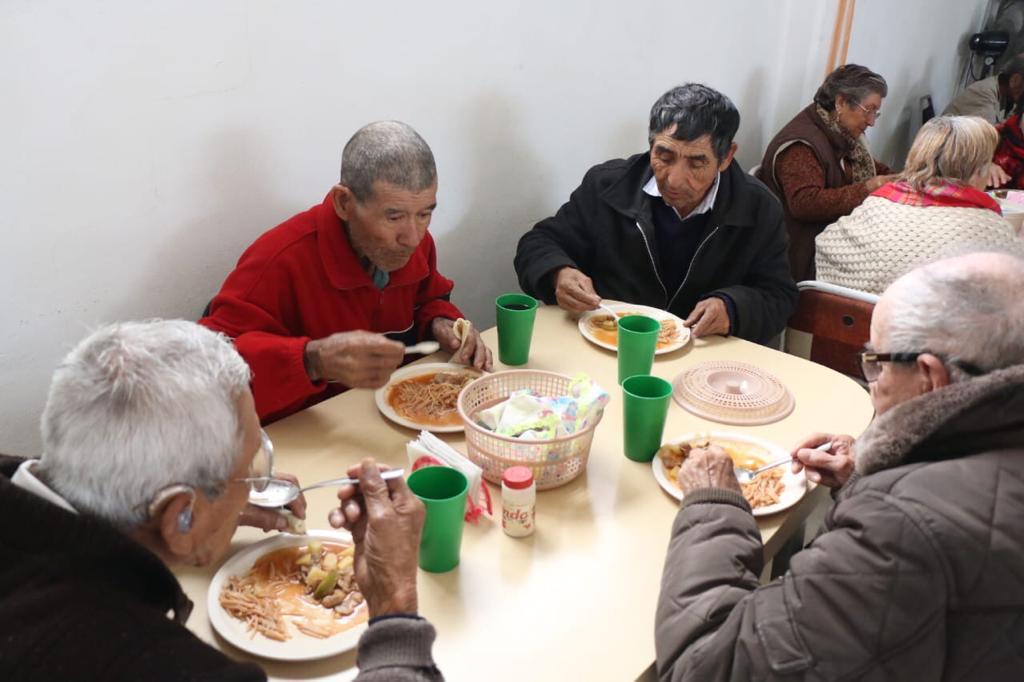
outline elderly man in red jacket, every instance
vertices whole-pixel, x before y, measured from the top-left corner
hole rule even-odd
[[[453,361],[490,370],[492,356],[475,330],[459,340],[452,326],[463,315],[449,300],[454,284],[437,271],[435,244],[427,231],[436,203],[437,178],[433,154],[424,140],[408,125],[392,120],[367,124],[350,139],[343,151],[340,182],[330,190],[323,202],[264,233],[243,254],[200,323],[233,338],[237,349],[253,370],[252,386],[258,415],[265,422],[290,414],[351,387],[380,388],[404,359],[404,344],[432,337],[453,353]]]

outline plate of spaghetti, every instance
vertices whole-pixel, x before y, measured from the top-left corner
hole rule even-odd
[[[481,372],[473,368],[451,363],[412,364],[394,372],[386,385],[375,392],[375,402],[380,412],[391,421],[409,428],[434,432],[459,432],[464,428],[457,409],[458,395],[470,382],[481,376]]]
[[[678,484],[678,471],[692,448],[718,446],[725,450],[737,467],[753,469],[786,456],[788,452],[776,445],[765,440],[739,433],[721,432],[690,433],[664,444],[658,451],[652,462],[652,468],[655,478],[663,490],[677,500],[683,500],[683,494]],[[807,491],[808,483],[803,473],[794,474],[786,464],[762,473],[749,483],[741,486],[744,496],[750,504],[755,516],[770,515],[789,508],[801,499]]]
[[[324,530],[302,535],[281,534],[251,545],[230,558],[216,573],[209,588],[207,605],[211,625],[229,643],[251,654],[277,660],[311,660],[335,655],[355,648],[362,633],[367,628],[368,610],[354,578],[352,563],[354,547],[348,532]]]
[[[605,302],[608,308],[616,313],[619,318],[628,315],[644,315],[658,320],[661,326],[655,352],[656,355],[673,352],[686,345],[690,339],[690,329],[683,325],[683,320],[677,316],[664,310],[647,306],[613,302]],[[600,347],[613,351],[617,351],[617,319],[599,309],[583,314],[578,321],[578,327],[581,334],[589,341]]]

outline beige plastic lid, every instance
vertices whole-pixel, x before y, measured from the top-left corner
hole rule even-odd
[[[732,361],[711,361],[700,363],[677,376],[673,382],[673,398],[681,407],[698,416],[716,422],[735,425],[759,425],[778,421],[789,415],[795,407],[793,395],[775,376],[753,365]]]

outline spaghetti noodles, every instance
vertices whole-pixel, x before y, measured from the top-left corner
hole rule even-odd
[[[778,503],[785,488],[783,481],[783,473],[780,469],[776,468],[757,475],[750,483],[741,485],[744,496],[753,508],[772,505]]]
[[[707,448],[713,445],[720,447],[726,452],[737,466],[750,469],[755,469],[764,464],[763,460],[742,451],[731,443],[705,441],[689,443],[667,444],[659,449],[657,455],[661,461],[667,477],[674,486],[679,487],[678,478],[679,469],[693,448]],[[775,468],[757,475],[750,483],[741,485],[742,492],[752,509],[778,504],[785,489],[782,470]]]
[[[419,376],[395,383],[388,392],[388,402],[400,416],[417,422],[435,425],[451,425],[458,424],[457,401],[459,394],[466,385],[478,377],[475,373],[466,372],[440,372]]]
[[[230,576],[219,594],[219,603],[228,614],[244,623],[252,636],[259,634],[276,641],[283,642],[291,638],[289,623],[301,634],[318,638],[327,638],[366,620],[366,609],[362,606],[363,598],[355,582],[352,566],[354,548],[312,541],[308,547],[285,548],[261,557],[244,576]]]

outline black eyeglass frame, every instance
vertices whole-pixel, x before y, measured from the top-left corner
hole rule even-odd
[[[943,363],[955,366],[972,376],[979,376],[985,373],[982,369],[970,363],[957,360],[950,360],[942,355],[927,351],[913,352],[878,353],[871,351],[866,351],[859,354],[861,372],[867,382],[871,383],[877,380],[881,372],[880,363],[886,362],[901,363],[908,363],[915,362],[921,355],[930,354],[940,359]],[[874,368],[869,371],[868,366]]]

